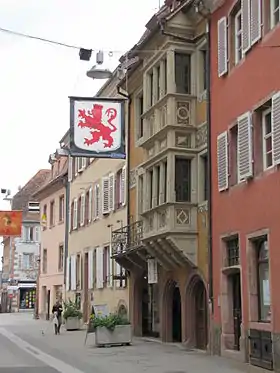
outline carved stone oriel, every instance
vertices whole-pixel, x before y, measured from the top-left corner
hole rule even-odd
[[[160,128],[162,128],[166,126],[167,124],[167,105],[163,106],[160,110]]]
[[[207,122],[200,127],[198,129],[196,133],[196,148],[198,148],[206,145],[207,143],[207,136],[208,132],[207,127]]]
[[[188,209],[176,209],[176,224],[181,225],[189,225],[190,223],[190,210]]]
[[[190,116],[190,102],[177,102],[176,106],[176,110],[177,124],[184,126],[186,126],[191,125]]]
[[[176,133],[175,138],[175,144],[177,147],[188,148],[192,148],[191,134],[189,133]]]

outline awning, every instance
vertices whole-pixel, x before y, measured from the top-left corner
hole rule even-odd
[[[31,288],[36,288],[36,283],[19,283],[18,286],[18,288],[22,289]]]

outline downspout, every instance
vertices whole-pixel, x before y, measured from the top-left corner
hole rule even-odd
[[[128,106],[127,104],[128,109],[127,122],[127,131],[125,131],[127,134],[126,158],[127,162],[126,163],[127,168],[126,171],[126,176],[127,192],[126,190],[127,195],[127,199],[126,204],[127,202],[127,227],[131,226],[130,225],[130,194],[129,196],[130,190],[130,149],[131,135],[130,131],[131,113],[131,99],[129,95],[124,93],[121,91],[119,86],[118,85],[117,90],[118,94],[122,96],[128,100]],[[127,237],[128,243],[129,245],[130,239],[130,229],[127,230],[128,235]]]
[[[212,315],[214,311],[213,302],[213,257],[212,222],[212,138],[211,134],[212,130],[211,121],[211,40],[210,35],[211,25],[211,21],[210,16],[207,21],[207,32],[206,36],[207,40],[206,61],[206,78],[207,100],[207,119],[208,129],[207,144],[208,166],[207,172],[208,184],[208,235],[208,270],[209,292],[209,301],[211,308]]]
[[[67,293],[66,284],[66,278],[68,269],[67,267],[67,263],[69,247],[69,231],[70,221],[69,216],[70,208],[70,188],[69,173],[72,170],[68,170],[67,177],[65,180],[65,207],[66,205],[65,212],[65,221],[64,242],[64,279],[65,299],[66,302],[66,291]]]

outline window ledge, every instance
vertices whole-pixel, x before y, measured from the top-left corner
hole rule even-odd
[[[239,273],[241,269],[241,265],[234,265],[236,266],[231,266],[223,267],[221,270],[221,272],[228,275],[232,274]]]
[[[253,329],[267,331],[271,332],[272,330],[272,326],[270,321],[266,322],[261,321],[255,321],[257,322],[250,321],[249,324],[249,329]]]

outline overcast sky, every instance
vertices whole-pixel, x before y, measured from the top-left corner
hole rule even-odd
[[[85,75],[87,70],[95,64],[95,54],[90,62],[80,61],[78,50],[61,47],[0,32],[0,94],[1,116],[0,155],[0,188],[10,188],[14,194],[19,185],[23,186],[39,169],[48,167],[48,155],[58,147],[58,142],[69,127],[69,116],[68,95],[94,95],[100,86],[100,81],[96,83]],[[158,8],[159,0],[143,0],[139,3],[129,0],[101,0],[0,0],[0,27],[49,39],[96,50],[104,49],[106,67],[115,68],[120,56],[137,42],[143,33],[145,24]],[[7,203],[0,201],[0,208],[7,208]],[[108,56],[108,51],[113,51],[113,58]]]

